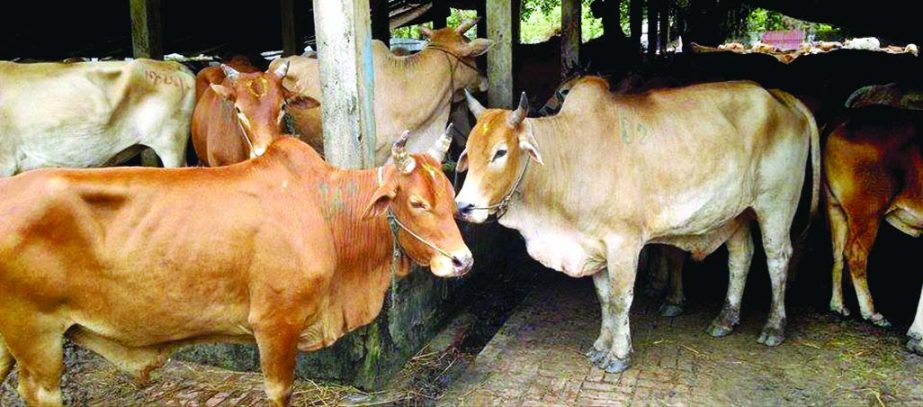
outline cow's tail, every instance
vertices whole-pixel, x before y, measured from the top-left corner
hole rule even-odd
[[[821,173],[820,162],[821,158],[820,137],[819,130],[812,112],[805,104],[789,93],[777,89],[773,89],[769,91],[777,98],[785,102],[785,104],[795,108],[803,115],[808,123],[807,133],[808,131],[810,155],[809,158],[811,166],[812,176],[810,211],[807,225],[800,235],[800,239],[804,240],[816,215],[819,204],[821,181]]]

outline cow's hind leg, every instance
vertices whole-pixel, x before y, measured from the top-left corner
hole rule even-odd
[[[595,288],[601,307],[601,320],[600,333],[593,345],[586,355],[593,364],[600,364],[605,358],[612,344],[612,318],[610,312],[610,298],[609,275],[608,271],[604,269],[598,272],[592,276]]]
[[[15,363],[15,360],[11,354],[6,346],[4,341],[2,337],[0,337],[0,384],[2,384],[5,380],[11,371]]]
[[[763,245],[766,255],[771,284],[772,298],[768,319],[758,339],[759,343],[769,346],[779,345],[785,338],[786,313],[785,308],[785,297],[787,274],[789,261],[792,255],[792,246],[789,232],[792,216],[783,217],[774,212],[764,216],[758,213],[759,224],[762,232]]]
[[[81,328],[77,328],[70,335],[71,340],[81,346],[99,354],[122,370],[132,374],[138,382],[143,383],[147,382],[151,371],[163,365],[172,352],[171,347],[158,348],[154,347],[136,348],[127,347],[113,340],[100,336]]]
[[[726,242],[729,255],[728,259],[729,269],[729,281],[726,296],[726,300],[719,315],[712,321],[707,331],[711,336],[720,337],[728,335],[739,322],[741,301],[750,267],[754,248],[751,232],[750,225],[745,223],[738,228]]]
[[[8,350],[16,359],[19,369],[18,391],[27,406],[59,406],[63,405],[60,381],[63,370],[63,332],[49,326],[41,327],[20,325],[15,333],[8,332],[4,337]]]
[[[862,317],[880,327],[889,327],[890,323],[880,314],[876,312],[867,281],[867,262],[869,254],[878,232],[880,224],[880,216],[850,216],[848,220],[848,232],[845,253],[850,274],[857,297]]]
[[[846,246],[847,234],[848,228],[845,214],[842,207],[831,202],[833,198],[828,192],[828,198],[827,211],[831,234],[833,255],[832,280],[832,293],[829,307],[831,311],[845,317],[850,315],[849,309],[845,306],[843,298],[842,277],[844,266],[844,257]]]
[[[174,168],[186,166],[185,144],[181,145],[162,145],[156,144],[150,146],[162,163],[164,168]]]
[[[256,327],[254,332],[260,355],[261,368],[263,373],[266,393],[271,405],[278,407],[287,406],[291,395],[294,378],[294,372],[300,327],[277,324],[269,324]]]
[[[666,297],[663,304],[659,310],[660,316],[671,317],[675,317],[679,315],[683,312],[684,296],[682,281],[682,273],[686,254],[682,250],[672,247],[663,246],[660,251],[660,261],[661,267],[665,268],[664,272],[669,276],[669,283]]]
[[[907,346],[909,350],[923,356],[923,289],[921,289],[921,295],[918,301],[918,305],[915,318],[907,334],[909,336],[909,340]]]

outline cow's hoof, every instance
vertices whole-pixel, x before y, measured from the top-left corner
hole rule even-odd
[[[683,310],[682,306],[673,304],[665,303],[659,308],[659,314],[664,317],[674,317],[678,316],[682,314]]]
[[[884,318],[882,314],[878,313],[874,313],[868,320],[874,325],[883,328],[891,328],[891,323]]]
[[[591,348],[585,355],[593,365],[599,365],[606,357],[608,351],[601,351],[594,348]]]
[[[777,328],[773,328],[767,327],[763,329],[763,330],[759,338],[758,337],[758,342],[767,346],[772,347],[776,346],[780,344],[784,341],[785,337],[783,329]]]
[[[847,318],[851,315],[849,309],[842,305],[836,306],[838,305],[831,304],[830,308],[832,312],[842,318]]]
[[[630,357],[626,356],[625,358],[619,358],[612,355],[608,355],[599,362],[594,364],[599,368],[606,371],[608,373],[619,373],[627,369],[630,365]]]
[[[727,324],[719,317],[712,321],[706,332],[714,337],[723,337],[733,332],[733,325]]]
[[[919,337],[915,337],[915,335],[911,335],[906,345],[907,349],[912,352],[917,354],[923,356],[923,338]]]

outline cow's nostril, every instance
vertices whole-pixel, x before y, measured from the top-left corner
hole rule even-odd
[[[469,203],[465,202],[457,202],[457,207],[460,213],[465,214],[466,214],[470,213],[473,209],[473,205]]]
[[[457,257],[453,256],[451,260],[454,267],[455,266],[457,268],[464,266],[464,262],[460,259]]]

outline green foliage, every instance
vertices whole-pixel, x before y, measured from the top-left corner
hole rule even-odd
[[[808,36],[814,34],[817,39],[825,39],[831,37],[836,37],[839,31],[828,24],[810,22],[797,19],[787,16],[781,13],[760,8],[755,8],[749,11],[746,22],[746,29],[750,36],[757,36],[762,33],[768,31],[775,31],[798,30],[805,32]]]

